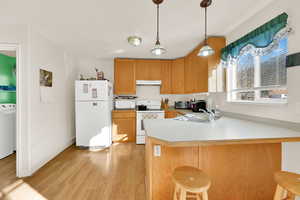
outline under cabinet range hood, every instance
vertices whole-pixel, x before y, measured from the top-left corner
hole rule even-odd
[[[141,85],[147,86],[145,85],[154,86],[159,86],[163,83],[162,82],[161,80],[136,80],[136,85],[140,85],[143,86]]]

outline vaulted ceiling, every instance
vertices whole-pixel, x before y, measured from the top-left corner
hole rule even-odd
[[[153,58],[150,51],[155,42],[156,20],[156,8],[151,0],[50,0],[6,0],[1,2],[0,11],[0,23],[11,24],[29,24],[46,37],[74,53],[92,56],[102,59],[110,59],[114,57],[130,57]],[[183,56],[204,39],[204,10],[199,7],[200,0],[166,0],[161,6],[161,42],[168,50],[167,54],[163,55],[162,58],[171,58]],[[252,16],[261,9],[274,0],[213,0],[213,4],[208,10],[208,35],[225,35],[231,31],[238,25]],[[126,38],[131,35],[137,35],[143,38],[143,42],[141,46],[137,47],[133,47],[128,44]]]

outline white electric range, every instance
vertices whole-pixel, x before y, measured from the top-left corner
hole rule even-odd
[[[165,118],[165,114],[164,110],[161,109],[161,104],[159,100],[138,100],[136,103],[138,108],[139,105],[143,105],[147,107],[147,109],[145,110],[137,110],[136,115],[137,115],[136,118],[137,122],[136,123],[136,143],[139,144],[145,144],[145,140],[146,136],[145,137],[145,132],[143,124],[143,120],[146,119],[163,119]]]

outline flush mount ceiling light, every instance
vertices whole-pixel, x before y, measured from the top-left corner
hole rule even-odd
[[[128,40],[128,43],[134,46],[138,46],[141,45],[142,41],[142,38],[137,36],[129,36],[127,40]]]
[[[201,7],[204,8],[205,8],[205,41],[204,45],[200,50],[198,54],[198,56],[206,57],[214,54],[216,52],[213,50],[214,49],[210,47],[207,42],[207,8],[212,4],[212,0],[203,0],[200,4]]]
[[[163,4],[163,0],[153,0],[154,4],[156,4],[157,8],[157,34],[155,46],[151,49],[151,53],[157,56],[161,55],[167,52],[167,50],[162,46],[161,45],[159,39],[159,6],[162,2]]]

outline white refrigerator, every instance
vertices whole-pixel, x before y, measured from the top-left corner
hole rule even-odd
[[[108,81],[76,81],[75,85],[76,127],[76,146],[90,148],[95,149],[109,147],[112,143],[112,119],[111,114],[113,107],[113,89],[112,84]]]

